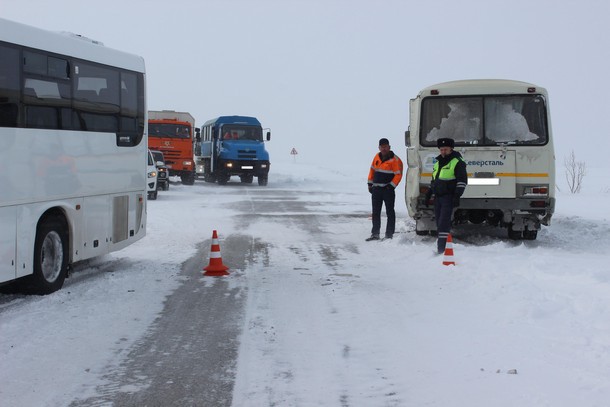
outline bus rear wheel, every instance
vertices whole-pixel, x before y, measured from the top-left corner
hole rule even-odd
[[[30,292],[41,295],[49,294],[58,290],[62,287],[67,274],[68,266],[68,239],[67,226],[65,220],[60,217],[51,217],[42,220],[37,229],[34,250],[34,267],[33,274],[27,278],[27,285]]]

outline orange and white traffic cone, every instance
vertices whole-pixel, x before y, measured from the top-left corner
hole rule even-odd
[[[224,276],[230,274],[226,271],[230,268],[223,264],[218,239],[217,231],[215,229],[213,232],[211,249],[210,254],[209,265],[203,268],[204,272],[204,276]]]
[[[447,266],[452,265],[456,265],[455,261],[453,259],[454,252],[453,251],[453,247],[452,238],[451,234],[448,234],[446,245],[444,253],[443,265]]]

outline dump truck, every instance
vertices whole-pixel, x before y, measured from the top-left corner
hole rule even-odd
[[[179,176],[184,185],[193,185],[195,180],[194,147],[194,141],[199,130],[195,126],[195,118],[189,113],[170,110],[164,110],[160,111],[148,111],[148,142],[150,150],[157,150],[163,153],[170,176]]]

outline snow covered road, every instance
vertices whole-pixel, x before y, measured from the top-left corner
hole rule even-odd
[[[561,195],[553,225],[541,231],[537,241],[515,242],[505,238],[505,231],[456,229],[455,267],[445,267],[433,252],[434,240],[415,236],[401,197],[397,199],[398,232],[392,241],[364,242],[370,231],[369,196],[363,179],[316,166],[288,163],[275,166],[267,188],[233,182],[224,187],[197,182],[193,187],[174,185],[148,206],[149,233],[146,238],[125,250],[81,266],[62,291],[46,297],[25,297],[14,294],[0,294],[0,399],[15,406],[116,405],[146,405],[237,406],[515,406],[603,406],[610,397],[610,300],[609,241],[610,224],[603,210],[610,201],[608,193],[595,194],[597,204],[584,216],[579,209],[591,197]],[[218,229],[224,263],[231,267],[231,275],[221,279],[201,276],[201,268],[207,264],[211,231]]]

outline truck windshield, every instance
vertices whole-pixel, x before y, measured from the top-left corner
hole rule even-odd
[[[182,138],[186,139],[190,138],[190,127],[186,125],[158,123],[149,123],[148,130],[149,136],[154,137]]]
[[[221,138],[224,140],[242,140],[263,141],[262,132],[262,128],[260,127],[237,125],[226,125],[221,128]]]
[[[506,96],[442,97],[425,98],[422,104],[420,142],[422,146],[436,146],[437,138],[453,138],[457,145],[478,145],[489,146],[509,144],[530,145],[543,145],[547,143],[548,137],[545,100],[541,95],[508,95]]]

